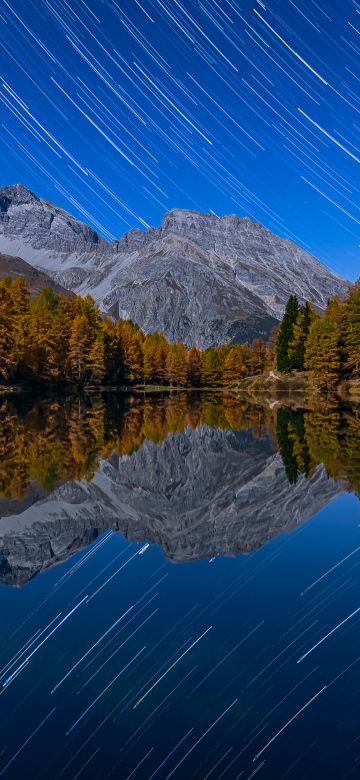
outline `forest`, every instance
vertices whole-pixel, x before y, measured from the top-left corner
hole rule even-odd
[[[336,297],[329,301],[323,315],[319,315],[310,303],[300,306],[295,295],[290,296],[283,319],[278,328],[275,338],[275,365],[278,371],[285,373],[292,371],[304,371],[307,375],[309,383],[325,388],[334,386],[343,378],[359,378],[360,374],[360,282],[352,286],[346,299],[342,300]]]
[[[263,372],[266,360],[266,346],[261,338],[255,339],[250,347],[246,345],[226,345],[201,351],[195,347],[188,349],[181,343],[169,343],[162,333],[144,334],[138,326],[127,320],[114,321],[102,315],[91,297],[65,297],[55,294],[51,288],[46,288],[32,299],[25,281],[19,276],[16,280],[6,279],[0,282],[0,381],[6,384],[46,382],[61,383],[67,382],[82,386],[151,384],[171,386],[215,386],[234,383],[241,377]]]
[[[201,350],[194,346],[187,348],[181,343],[169,343],[162,333],[146,334],[135,324],[128,320],[112,320],[101,313],[91,297],[63,297],[48,287],[32,298],[25,280],[19,277],[14,280],[8,278],[0,281],[0,381],[3,385],[47,383],[70,383],[77,386],[136,385],[159,385],[173,387],[216,387],[236,385],[242,379],[276,369],[282,373],[297,371],[305,372],[310,383],[326,389],[334,386],[344,377],[357,378],[360,374],[360,282],[352,287],[345,301],[335,298],[329,301],[321,316],[308,301],[301,307],[296,296],[290,296],[282,321],[265,344],[262,338],[255,338],[251,344],[226,344]]]

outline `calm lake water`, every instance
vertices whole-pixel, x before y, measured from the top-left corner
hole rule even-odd
[[[177,394],[169,396],[115,396],[37,400],[5,398],[0,406],[0,589],[1,621],[0,662],[0,777],[145,780],[170,778],[267,780],[360,777],[360,500],[360,418],[357,411],[322,402],[305,412],[270,404],[254,405],[227,395]]]

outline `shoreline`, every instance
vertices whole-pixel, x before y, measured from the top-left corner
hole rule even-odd
[[[166,394],[185,394],[211,393],[221,395],[225,393],[249,398],[254,401],[268,399],[278,402],[286,400],[296,402],[302,401],[309,402],[318,399],[334,399],[341,403],[360,404],[360,379],[348,379],[342,380],[334,387],[326,391],[315,385],[309,385],[305,372],[294,372],[287,374],[279,374],[271,370],[268,374],[256,375],[245,377],[235,384],[222,386],[216,385],[212,386],[152,385],[137,384],[131,385],[76,385],[69,383],[43,383],[16,385],[0,385],[0,397],[59,395],[73,395],[116,394],[127,395],[133,393],[137,395]]]

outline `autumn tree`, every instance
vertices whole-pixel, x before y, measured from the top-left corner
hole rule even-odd
[[[202,352],[201,373],[201,382],[203,386],[215,386],[221,384],[222,380],[222,364],[221,355],[218,349],[211,347]]]
[[[124,369],[124,378],[126,382],[134,383],[142,381],[143,377],[143,345],[144,337],[138,326],[130,321],[122,322],[121,335],[121,340]]]
[[[249,352],[248,361],[249,370],[251,374],[258,374],[263,372],[265,367],[266,359],[266,348],[264,340],[260,337],[253,339]]]
[[[87,356],[87,369],[90,383],[98,384],[102,383],[106,372],[106,367],[104,347],[104,343],[101,333],[93,341]]]
[[[244,354],[245,351],[243,345],[234,345],[229,350],[225,358],[222,375],[224,385],[230,385],[236,383],[247,373],[247,368],[245,363]]]
[[[338,323],[325,315],[321,318],[315,319],[310,327],[305,346],[305,355],[304,362],[305,368],[308,372],[309,378],[312,383],[325,387],[331,387],[339,380],[341,363],[340,342],[341,331]]]
[[[73,380],[79,383],[87,382],[89,378],[89,371],[88,360],[93,341],[90,325],[86,318],[83,314],[78,314],[75,318],[72,324],[69,342],[69,357],[70,375]]]
[[[191,385],[195,387],[199,387],[201,383],[201,354],[200,350],[195,347],[191,347],[186,354],[186,360],[187,382]]]
[[[166,361],[168,346],[165,337],[161,334],[156,332],[146,336],[143,343],[143,370],[144,382],[149,383],[153,382],[161,385],[164,381],[166,372]]]
[[[345,352],[347,367],[358,377],[360,373],[360,280],[351,290],[346,303],[345,332]]]
[[[185,386],[187,381],[187,374],[185,346],[181,343],[173,343],[175,344],[170,344],[167,352],[166,363],[166,378],[171,386],[177,385],[181,386]]]

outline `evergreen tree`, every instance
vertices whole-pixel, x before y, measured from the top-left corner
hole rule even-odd
[[[306,301],[305,305],[300,308],[296,319],[293,325],[293,330],[292,337],[289,342],[288,353],[289,364],[291,368],[303,371],[304,369],[305,351],[305,345],[312,321],[317,317],[310,303]]]
[[[296,295],[290,295],[285,311],[284,316],[280,324],[277,337],[276,348],[276,366],[279,371],[284,372],[291,370],[292,366],[291,360],[289,354],[289,346],[293,338],[293,333],[295,322],[296,322],[299,310],[299,305]]]

